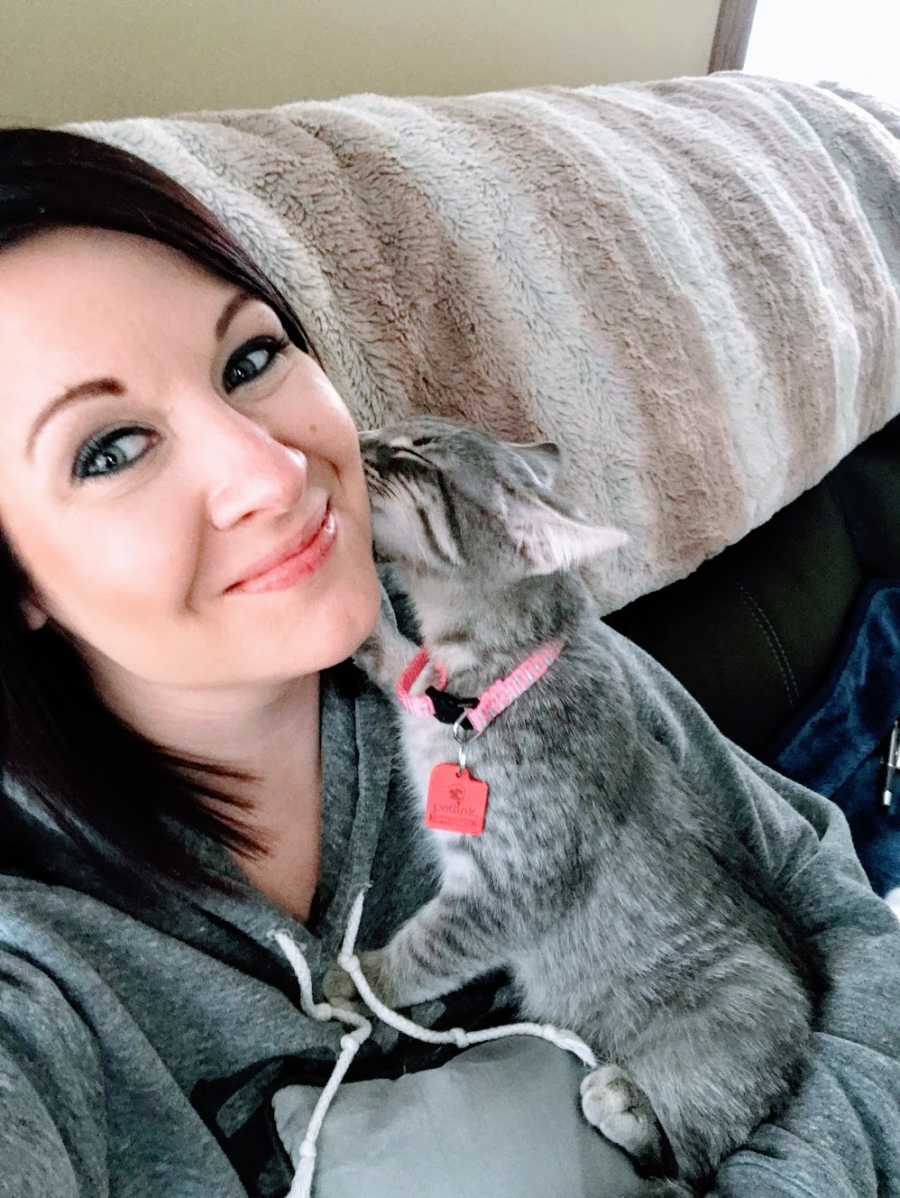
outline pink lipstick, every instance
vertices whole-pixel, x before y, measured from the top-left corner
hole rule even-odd
[[[326,508],[323,520],[311,538],[296,552],[264,572],[255,575],[228,588],[226,593],[240,593],[253,594],[288,588],[316,571],[328,556],[336,538],[336,521],[329,502]]]

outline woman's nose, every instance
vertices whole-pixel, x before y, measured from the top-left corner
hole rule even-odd
[[[225,436],[220,429],[214,445],[210,443],[206,448],[215,454],[214,482],[209,491],[209,510],[211,523],[218,528],[227,528],[255,510],[286,511],[298,506],[308,482],[308,458],[302,450],[284,445],[272,437],[258,425],[237,413],[231,412],[226,419]]]

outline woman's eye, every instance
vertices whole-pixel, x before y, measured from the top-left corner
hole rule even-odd
[[[143,452],[134,452],[138,443],[153,436],[149,430],[134,425],[91,437],[80,449],[73,464],[72,475],[77,480],[119,473],[134,464],[143,456]],[[271,367],[276,358],[284,354],[291,344],[290,338],[265,335],[254,338],[243,345],[229,359],[223,374],[223,385],[226,393],[256,380]]]
[[[291,341],[286,337],[261,336],[253,339],[240,348],[228,361],[223,376],[224,390],[229,393],[237,387],[253,381],[265,372],[271,366],[275,359],[288,349]]]
[[[145,440],[154,434],[146,430],[132,425],[90,438],[79,451],[73,464],[72,476],[77,480],[117,473],[132,466],[144,453],[131,452],[141,440]],[[110,468],[104,469],[104,464]]]

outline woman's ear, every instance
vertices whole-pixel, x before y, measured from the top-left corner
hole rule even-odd
[[[21,609],[29,627],[33,631],[37,631],[46,624],[49,617],[33,596],[29,596],[21,601]]]

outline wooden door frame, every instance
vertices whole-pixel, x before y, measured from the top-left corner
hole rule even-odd
[[[708,68],[708,73],[723,70],[739,70],[743,68],[756,8],[757,0],[721,0]]]

